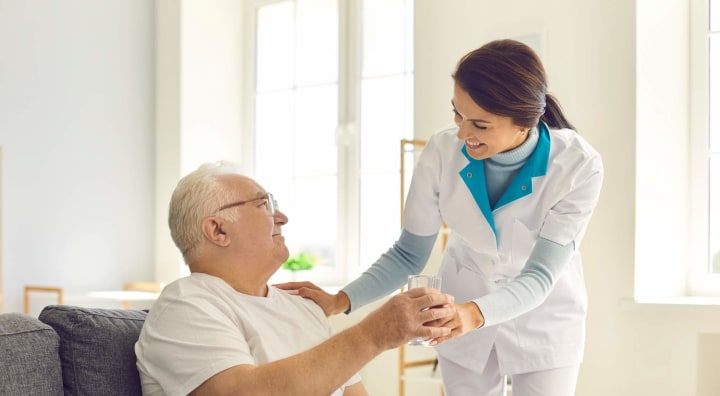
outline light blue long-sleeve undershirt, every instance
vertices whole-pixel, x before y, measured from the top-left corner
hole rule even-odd
[[[517,317],[541,304],[550,292],[557,279],[570,260],[574,249],[574,241],[565,246],[540,237],[534,247],[523,269],[515,278],[492,293],[479,297],[472,301],[480,308],[485,320],[484,326],[491,326]],[[429,236],[419,236],[403,230],[397,242],[373,265],[357,279],[341,290],[350,298],[351,306],[347,313],[390,293],[405,285],[408,275],[420,273],[425,266],[437,238],[437,234]],[[490,200],[493,205],[533,151],[538,141],[538,128],[533,128],[530,132],[528,139],[520,146],[508,152],[497,154],[485,161],[487,189]]]
[[[492,293],[473,300],[482,312],[485,320],[484,326],[489,326],[513,319],[527,312],[541,304],[550,292],[560,274],[567,265],[574,250],[574,242],[564,246],[543,238],[539,238],[525,266],[518,276]],[[396,290],[405,284],[408,275],[420,273],[424,267],[434,245],[437,234],[430,236],[417,236],[403,229],[399,239],[391,249],[381,256],[379,260],[357,279],[342,289],[352,302],[348,313]]]
[[[433,248],[438,234],[427,236],[419,236],[403,230],[397,242],[385,253],[366,271],[357,279],[346,286],[342,290],[350,299],[351,305],[346,313],[365,305],[398,289],[407,283],[407,276],[413,274],[419,274],[425,266]]]

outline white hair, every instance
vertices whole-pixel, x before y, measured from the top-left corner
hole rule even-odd
[[[234,196],[229,188],[218,180],[219,176],[232,174],[243,175],[237,165],[227,161],[219,161],[201,165],[198,169],[180,179],[173,193],[170,201],[168,222],[173,241],[182,254],[187,265],[198,256],[198,248],[204,238],[201,228],[201,223],[204,218],[215,214],[227,221],[237,221],[237,215],[236,211],[224,211],[222,216],[216,211],[223,205],[230,203]]]

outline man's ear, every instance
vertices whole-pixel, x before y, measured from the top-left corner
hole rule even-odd
[[[213,244],[218,246],[225,247],[230,244],[230,239],[223,229],[223,225],[222,220],[216,217],[210,217],[203,219],[201,223],[201,227],[203,234],[208,241]]]

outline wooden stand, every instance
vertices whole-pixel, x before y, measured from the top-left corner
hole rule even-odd
[[[398,349],[399,362],[398,381],[399,396],[405,396],[405,381],[417,381],[435,384],[440,386],[440,395],[443,396],[442,382],[441,378],[430,374],[424,375],[412,375],[406,370],[418,367],[427,366],[427,373],[431,373],[431,366],[434,374],[436,367],[436,361],[434,358],[428,359],[408,360],[406,354],[406,345],[401,345]],[[402,229],[404,218],[404,209],[406,194],[406,177],[410,176],[422,148],[426,145],[426,141],[422,140],[410,140],[402,139],[400,143],[400,224]],[[441,231],[443,249],[447,240],[447,233]]]
[[[34,292],[47,293],[52,293],[56,294],[56,304],[63,304],[63,292],[62,288],[56,287],[34,286],[24,286],[24,300],[23,298],[24,307],[23,312],[26,314],[30,314],[30,294]]]

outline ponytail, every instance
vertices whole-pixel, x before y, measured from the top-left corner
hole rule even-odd
[[[511,118],[516,125],[529,128],[538,124],[539,119],[545,122],[549,127],[575,129],[565,116],[557,99],[547,92],[547,84],[544,67],[536,53],[528,46],[518,41],[508,39],[492,41],[465,55],[459,62],[453,77],[456,83],[467,92],[478,106],[491,113]]]
[[[572,124],[568,121],[563,112],[558,100],[553,96],[547,92],[546,97],[546,105],[544,114],[539,118],[543,121],[550,127],[555,128],[564,128],[576,130]]]

